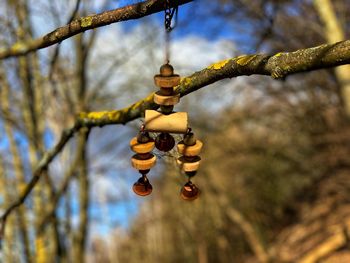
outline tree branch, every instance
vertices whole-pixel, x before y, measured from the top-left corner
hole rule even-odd
[[[289,75],[301,72],[309,71],[341,65],[350,64],[350,39],[342,42],[298,50],[294,52],[279,53],[274,55],[244,55],[226,60],[213,64],[206,68],[182,79],[180,85],[175,89],[182,97],[197,90],[222,79],[254,74],[263,75],[269,75],[277,79],[282,79]],[[22,204],[35,186],[40,178],[41,173],[47,168],[49,164],[54,158],[63,148],[68,141],[80,128],[85,127],[90,128],[100,126],[115,124],[125,124],[142,116],[146,109],[157,109],[158,105],[153,102],[153,93],[145,98],[123,109],[110,111],[84,113],[80,113],[74,126],[70,129],[62,133],[60,140],[53,149],[45,153],[34,171],[33,176],[23,192],[5,211],[0,218],[0,239],[3,237],[6,220],[9,214],[16,208]]]
[[[5,231],[5,227],[7,218],[13,210],[22,205],[37,183],[38,182],[43,171],[47,169],[49,163],[51,163],[54,158],[63,148],[69,140],[74,134],[76,132],[81,128],[81,126],[78,121],[72,128],[67,130],[63,132],[59,141],[51,150],[46,152],[43,156],[34,170],[33,175],[31,179],[24,189],[22,193],[19,193],[18,199],[12,202],[0,218],[0,241],[4,237]]]
[[[56,29],[42,37],[24,42],[18,42],[7,49],[0,50],[0,59],[10,58],[9,57],[26,55],[30,52],[50,46],[61,42],[66,39],[83,32],[92,29],[108,25],[117,22],[141,18],[164,10],[164,0],[148,0],[136,4],[130,5],[98,14],[79,18],[64,26]],[[194,0],[179,0],[177,1],[170,1],[170,5],[173,7],[175,3],[178,5],[183,5]]]
[[[294,52],[279,53],[274,55],[256,54],[258,55],[244,55],[215,63],[204,69],[182,79],[180,85],[175,89],[182,97],[199,89],[222,79],[243,76],[247,76],[255,74],[260,75],[269,75],[273,78],[278,79],[283,79],[289,75],[297,73],[332,67],[346,64],[350,64],[350,40],[347,40],[333,44],[326,44],[315,47],[305,49],[301,49]],[[120,110],[96,112],[82,113],[79,116],[80,121],[83,126],[102,126],[112,124],[124,124],[137,118],[141,117],[146,109],[157,109],[158,105],[153,102],[153,93],[143,99],[126,108]]]

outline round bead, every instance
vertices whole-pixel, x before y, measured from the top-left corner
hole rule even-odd
[[[148,159],[144,159],[137,154],[136,154],[132,156],[131,161],[133,167],[138,170],[147,170],[151,168],[155,165],[156,161],[156,157],[152,154],[150,154],[150,158]]]
[[[131,150],[137,153],[142,154],[150,152],[154,149],[155,144],[153,139],[149,138],[149,141],[145,143],[139,143],[137,137],[133,137],[130,142],[130,146]]]
[[[173,66],[167,63],[168,64],[163,64],[160,68],[160,74],[163,76],[172,76],[174,74],[174,70]]]
[[[173,87],[167,88],[160,87],[159,94],[164,96],[168,96],[173,95],[174,91],[174,88]]]
[[[197,172],[198,171],[189,171],[185,172],[188,177],[190,177],[190,178],[195,176]]]
[[[147,175],[145,174],[149,173],[150,169],[146,169],[148,170],[139,170],[139,172],[143,175]]]
[[[140,196],[146,196],[152,193],[153,188],[148,179],[146,176],[142,176],[144,177],[140,177],[137,182],[135,182],[133,186],[133,190],[135,193],[136,194]]]
[[[187,133],[184,135],[183,142],[186,146],[192,146],[196,144],[196,139],[193,132],[189,132],[191,133]]]
[[[200,165],[201,159],[199,156],[194,156],[192,160],[187,159],[185,156],[182,156],[177,159],[178,166],[179,164],[182,169],[182,170],[186,172],[190,172],[198,170]]]
[[[181,190],[180,196],[185,200],[191,201],[197,199],[200,193],[200,190],[196,187],[197,186],[190,181],[186,183]]]
[[[203,146],[203,144],[200,140],[196,140],[195,144],[191,146],[187,146],[184,142],[185,141],[180,141],[177,145],[177,149],[180,154],[187,156],[195,156],[199,155]]]
[[[166,115],[171,114],[173,112],[174,106],[170,105],[170,106],[165,105],[161,105],[160,108],[161,112]]]
[[[142,143],[146,143],[150,141],[151,139],[148,132],[146,131],[140,131],[137,136],[137,142]]]
[[[166,152],[170,151],[175,145],[175,141],[173,137],[168,133],[161,133],[156,137],[155,142],[155,146],[157,149],[161,151]]]

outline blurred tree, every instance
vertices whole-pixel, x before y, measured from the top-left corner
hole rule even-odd
[[[110,259],[102,262],[125,261],[208,262],[347,262],[349,258],[347,237],[349,229],[346,215],[348,210],[346,189],[349,176],[349,141],[346,137],[349,125],[343,106],[339,83],[331,70],[291,77],[282,83],[275,83],[263,78],[248,78],[241,87],[234,87],[242,92],[240,96],[242,106],[232,106],[218,114],[223,117],[218,120],[216,116],[197,116],[195,130],[203,131],[203,118],[207,124],[212,118],[222,126],[198,136],[205,138],[206,146],[203,165],[196,181],[204,189],[200,200],[190,204],[184,204],[176,198],[176,186],[182,182],[173,164],[169,164],[164,175],[168,180],[157,180],[155,188],[161,189],[161,193],[155,193],[150,201],[144,206],[129,232],[121,239],[117,236],[108,249],[118,252]],[[235,31],[246,32],[249,44],[242,47],[243,51],[260,49],[265,51],[290,50],[323,42],[326,38],[323,28],[319,25],[318,14],[312,3],[301,1],[222,1],[222,5],[207,3],[215,8],[205,10],[203,16],[224,16],[227,22],[232,24]],[[335,5],[339,19],[346,20],[349,15],[345,1],[337,1]]]
[[[192,204],[185,204],[176,198],[178,185],[183,181],[171,160],[166,169],[167,180],[158,179],[155,186],[163,191],[155,192],[151,200],[143,204],[138,217],[131,225],[128,233],[115,235],[116,240],[106,245],[100,240],[92,240],[92,253],[87,252],[88,228],[92,221],[90,212],[93,165],[116,149],[125,136],[112,131],[113,137],[94,135],[91,127],[113,124],[123,124],[140,117],[146,108],[156,108],[152,94],[129,107],[117,111],[89,112],[93,110],[110,108],[126,94],[141,95],[140,88],[146,85],[138,72],[154,71],[143,66],[149,58],[134,71],[135,80],[127,79],[125,89],[111,89],[110,75],[114,72],[147,43],[154,49],[153,30],[149,24],[142,28],[143,37],[134,47],[112,53],[114,57],[95,54],[99,29],[91,30],[112,23],[143,17],[164,10],[164,0],[150,0],[95,15],[85,16],[89,12],[99,10],[105,11],[110,2],[81,1],[56,3],[52,1],[41,1],[35,4],[28,0],[8,1],[1,2],[0,24],[1,32],[0,99],[1,127],[4,131],[1,135],[0,169],[2,205],[1,230],[3,245],[2,262],[84,262],[87,254],[95,262],[159,262],[247,262],[276,260],[314,262],[326,257],[332,257],[347,245],[347,227],[339,220],[346,217],[347,185],[340,183],[348,177],[348,121],[345,116],[337,80],[332,71],[323,71],[294,76],[282,82],[273,81],[263,77],[249,77],[236,86],[240,104],[227,107],[214,115],[204,114],[206,106],[193,100],[189,105],[196,104],[197,111],[193,126],[207,142],[202,171],[197,181],[204,190],[201,199]],[[262,50],[271,53],[281,50],[288,51],[335,41],[325,38],[312,2],[301,1],[203,1],[199,4],[213,6],[200,15],[218,16],[232,26],[232,32],[243,32],[237,42],[245,44],[239,52]],[[224,78],[255,74],[267,75],[283,79],[290,74],[350,63],[350,42],[346,41],[288,53],[280,53],[274,56],[266,55],[242,56],[214,64],[183,79],[177,90],[183,96]],[[67,24],[42,37],[35,38],[40,31],[38,17],[56,27]],[[333,7],[346,20],[349,10],[340,7],[340,0]],[[100,168],[106,173],[116,167],[104,161]],[[88,138],[93,136],[94,155],[89,155]],[[51,50],[36,51],[55,44],[59,44]],[[321,233],[315,237],[308,230],[316,229]],[[335,205],[338,210],[335,216],[329,216]],[[305,209],[310,210],[312,216],[305,216]],[[179,0],[178,4],[185,4],[191,0]],[[307,229],[299,237],[299,229]],[[344,35],[350,30],[345,25]],[[324,206],[330,195],[329,206]],[[52,140],[59,141],[52,147]]]

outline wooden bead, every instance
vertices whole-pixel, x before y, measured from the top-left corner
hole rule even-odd
[[[157,149],[161,151],[166,152],[170,151],[175,145],[175,139],[168,133],[161,133],[156,137],[155,142],[155,146]]]
[[[177,144],[177,148],[179,153],[185,156],[195,156],[199,155],[203,146],[203,144],[200,140],[196,140],[196,143],[192,146],[186,146],[183,141],[182,141]]]
[[[140,143],[146,143],[150,141],[151,141],[151,139],[148,132],[144,131],[140,131],[137,136],[137,141]]]
[[[154,102],[159,105],[165,105],[169,106],[172,105],[176,105],[180,100],[180,94],[175,94],[168,96],[162,95],[159,91],[154,94]]]
[[[169,96],[174,95],[173,92],[174,94],[174,89],[173,87],[167,88],[163,88],[161,87],[159,91],[160,93],[158,94],[165,96]]]
[[[190,132],[186,134],[185,134],[183,139],[183,143],[187,146],[192,146],[196,144],[196,139],[194,135],[194,133]]]
[[[175,73],[174,72],[173,66],[167,63],[168,64],[163,64],[160,68],[160,74],[163,76],[171,76]]]
[[[133,186],[133,190],[137,195],[142,196],[146,196],[150,194],[151,194],[153,188],[148,179],[146,176],[143,176],[139,178],[137,182],[135,182]]]
[[[198,171],[189,171],[185,172],[186,174],[186,176],[190,177],[190,178],[195,176],[197,172]]]
[[[133,167],[138,170],[147,170],[151,168],[155,165],[156,161],[156,157],[152,154],[151,153],[151,158],[147,159],[143,159],[141,158],[136,154],[132,156],[131,161]]]
[[[188,116],[186,112],[177,112],[165,115],[160,112],[152,110],[145,110],[145,130],[152,132],[178,133],[185,133],[188,129]]]
[[[154,149],[155,145],[154,140],[152,139],[149,140],[151,141],[144,143],[139,143],[137,139],[137,137],[133,137],[130,142],[130,146],[131,150],[135,152],[136,153],[142,154],[150,152]]]
[[[200,191],[196,185],[191,182],[187,182],[183,187],[181,190],[180,196],[185,200],[191,201],[197,199],[200,193]]]
[[[169,76],[155,75],[154,78],[154,82],[156,86],[164,88],[171,88],[176,86],[180,84],[180,76],[175,74],[176,75]]]
[[[201,159],[198,155],[197,157],[190,161],[185,158],[185,156],[182,156],[177,159],[178,166],[179,164],[181,168],[181,169],[186,172],[189,172],[198,170],[200,165]]]
[[[171,106],[164,105],[160,105],[160,110],[163,114],[167,115],[173,113],[174,106],[170,105]]]

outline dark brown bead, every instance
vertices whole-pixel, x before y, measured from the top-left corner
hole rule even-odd
[[[162,113],[167,115],[173,112],[174,106],[170,105],[169,106],[167,105],[161,105],[160,108]]]
[[[190,132],[191,133],[187,133],[184,135],[183,142],[186,146],[192,146],[196,144],[196,139],[194,135],[194,133]]]
[[[147,175],[145,174],[149,173],[150,169],[146,169],[148,170],[139,170],[139,172],[143,175]]]
[[[181,190],[180,196],[185,200],[191,201],[197,199],[200,193],[200,190],[190,181],[186,183]]]
[[[155,142],[155,146],[157,149],[161,151],[166,152],[170,151],[175,145],[175,141],[173,137],[168,133],[161,133],[156,137]]]
[[[140,177],[136,183],[134,183],[133,188],[134,193],[140,196],[146,196],[150,194],[151,194],[153,188],[148,179],[145,175],[141,177]]]
[[[135,158],[139,160],[147,160],[153,158],[154,155],[151,153],[145,153],[143,154],[137,154],[133,156]]]
[[[150,141],[151,139],[148,132],[144,131],[140,131],[137,136],[137,142],[140,143],[146,143]]]
[[[174,89],[172,88],[165,88],[161,87],[160,90],[160,94],[164,96],[169,96],[173,95],[174,91]]]
[[[189,171],[185,172],[188,177],[194,177],[196,175],[197,171]]]
[[[174,70],[172,66],[173,65],[167,64],[165,64],[161,66],[160,69],[160,74],[163,76],[172,76],[174,74]]]

